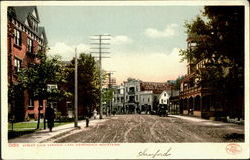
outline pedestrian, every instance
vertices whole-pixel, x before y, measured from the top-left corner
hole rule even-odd
[[[47,119],[48,127],[50,131],[51,133],[52,131],[53,126],[54,128],[54,122],[55,114],[54,109],[49,106],[46,108],[45,117]]]
[[[98,118],[97,117],[97,112],[95,108],[93,112],[94,119]]]
[[[86,121],[86,127],[89,127],[89,119],[91,118],[92,114],[90,110],[91,109],[87,109],[86,118],[85,117]]]

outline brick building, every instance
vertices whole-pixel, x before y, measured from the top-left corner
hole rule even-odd
[[[17,75],[21,67],[22,68],[27,68],[30,64],[39,62],[36,56],[39,50],[44,49],[47,44],[47,40],[44,27],[39,26],[40,21],[38,11],[36,6],[16,6],[14,7],[8,7],[8,18],[7,22],[8,28],[7,36],[8,44],[8,84],[9,90],[13,85],[17,84]],[[38,104],[39,104],[37,100],[33,100],[30,96],[29,90],[25,90],[25,91],[18,95],[13,98],[9,97],[9,107],[8,105],[10,119],[14,117],[15,121],[22,121],[29,117],[33,117],[36,119],[38,116]],[[46,101],[44,99],[41,111],[42,115],[45,110]]]

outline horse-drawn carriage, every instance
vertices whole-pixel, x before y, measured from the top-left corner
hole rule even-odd
[[[166,105],[159,105],[158,112],[157,112],[159,116],[164,116],[162,117],[168,116],[168,106]]]

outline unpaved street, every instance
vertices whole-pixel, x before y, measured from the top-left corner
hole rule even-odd
[[[180,116],[173,117],[173,116],[166,117],[162,117],[151,115],[118,115],[110,118],[104,122],[91,125],[90,121],[90,128],[85,128],[75,133],[72,133],[58,139],[55,139],[54,142],[71,143],[138,143],[148,143],[155,142],[153,143],[161,142],[159,143],[182,142],[240,142],[244,141],[244,126],[240,125],[204,120],[200,119],[188,118],[183,118]]]

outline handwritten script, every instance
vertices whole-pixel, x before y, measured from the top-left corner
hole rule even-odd
[[[139,152],[138,155],[139,157],[143,157],[154,158],[167,157],[171,155],[170,150],[171,152],[171,148],[170,148],[166,150],[163,150],[163,151],[159,149],[157,151],[151,152],[153,151],[148,151],[148,149],[144,149],[144,150]]]

